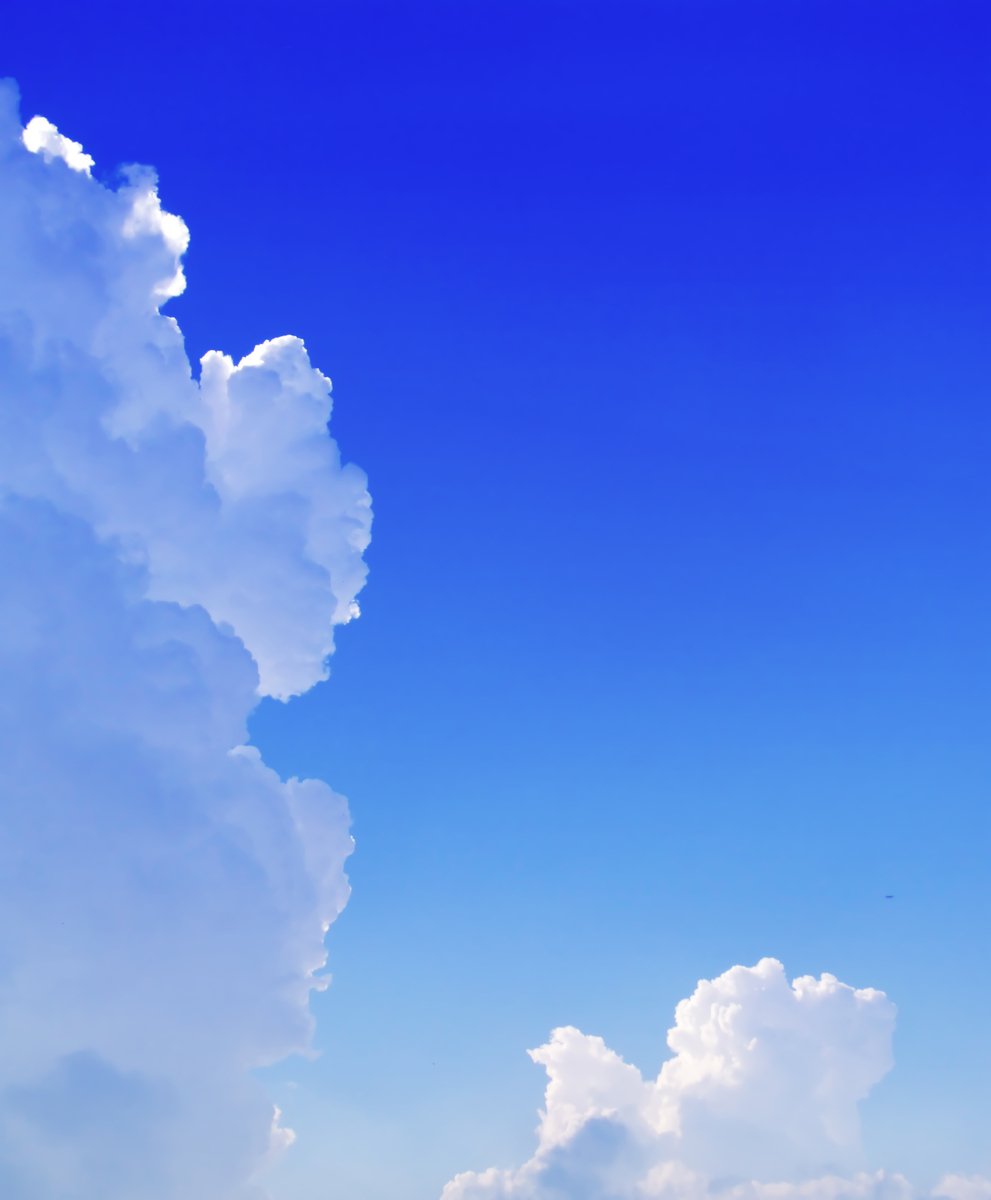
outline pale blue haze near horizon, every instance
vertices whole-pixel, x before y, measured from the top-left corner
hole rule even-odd
[[[529,1155],[545,1079],[524,1053],[563,1023],[594,1033],[649,1074],[658,1070],[674,1006],[701,979],[772,954],[793,974],[831,972],[854,986],[882,988],[899,1008],[892,1070],[863,1106],[866,1157],[928,1186],[945,1170],[991,1173],[989,995],[989,461],[988,238],[991,15],[983,3],[712,0],[227,4],[141,9],[99,1],[6,14],[0,73],[18,80],[24,119],[41,112],[95,157],[98,178],[135,159],[157,168],[163,204],[189,224],[188,293],[169,303],[194,359],[216,345],[239,357],[264,338],[293,332],[334,382],[334,432],[345,458],[367,471],[376,512],[361,619],[338,634],[330,680],[288,704],[264,700],[251,725],[266,761],[282,774],[323,778],[349,799],[357,848],[347,867],[354,894],[328,938],[333,986],[313,1000],[319,1058],[289,1060],[264,1074],[298,1141],[271,1178],[275,1200],[433,1199],[456,1171],[519,1163]]]

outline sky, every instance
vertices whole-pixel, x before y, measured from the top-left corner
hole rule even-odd
[[[928,1194],[982,1200],[990,1173],[988,705],[988,94],[991,18],[982,3],[864,0],[500,0],[135,6],[98,1],[5,13],[0,72],[20,88],[20,124],[9,100],[0,209],[4,515],[0,560],[8,581],[4,770],[8,865],[22,863],[0,929],[12,1065],[0,1081],[0,1179],[17,1200],[240,1200],[247,1173],[271,1200],[625,1200],[759,1186],[824,1170],[869,1174],[842,1195]],[[68,1119],[90,1093],[119,1115],[125,1133],[104,1143]],[[39,113],[85,148],[92,174],[43,128],[33,154],[17,130]],[[311,991],[325,922],[330,987]],[[727,1037],[723,1077],[697,1049]],[[747,1059],[750,1035],[783,1051]]]

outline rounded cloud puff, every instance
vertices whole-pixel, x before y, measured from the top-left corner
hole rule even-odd
[[[51,501],[88,522],[99,536],[146,569],[152,597],[206,608],[215,622],[233,630],[257,663],[260,693],[287,699],[325,678],[333,626],[352,619],[366,572],[362,557],[370,537],[371,509],[364,474],[344,464],[326,427],[331,415],[330,381],[310,364],[301,340],[283,336],[258,347],[238,364],[213,351],[204,357],[200,381],[193,380],[178,324],[158,308],[185,287],[180,260],[189,243],[185,223],[162,209],[152,171],[131,167],[120,190],[107,189],[91,178],[80,148],[39,117],[21,130],[8,86],[0,119],[3,189],[0,199],[0,238],[4,275],[0,314],[8,343],[5,425],[10,434],[0,451],[0,481],[20,494]]]

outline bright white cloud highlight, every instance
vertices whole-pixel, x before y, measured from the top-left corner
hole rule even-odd
[[[655,1079],[647,1079],[598,1039],[570,1027],[555,1030],[547,1044],[529,1053],[547,1071],[548,1080],[535,1155],[519,1169],[461,1173],[445,1187],[441,1200],[648,1200],[909,1200],[914,1191],[902,1176],[864,1170],[857,1105],[890,1068],[895,1008],[882,992],[852,988],[827,974],[788,981],[781,963],[767,957],[752,967],[737,966],[715,979],[700,981],[692,996],[679,1003],[667,1040],[672,1054]],[[939,1193],[955,1200],[986,1200],[987,1181],[949,1177]]]
[[[57,157],[62,159],[71,169],[89,175],[94,164],[93,158],[84,152],[82,145],[62,135],[52,123],[42,116],[34,116],[23,129],[22,139],[25,146],[34,153],[40,153],[48,162]]]
[[[5,1200],[232,1200],[257,1194],[249,1180],[268,1155],[293,1140],[251,1075],[251,1069],[307,1047],[311,1024],[308,1001],[325,961],[324,933],[348,898],[344,862],[351,849],[347,803],[319,781],[280,780],[247,743],[246,721],[260,694],[288,698],[324,679],[334,626],[355,615],[371,510],[362,472],[343,464],[327,428],[331,388],[295,337],[267,341],[240,362],[211,353],[194,381],[178,325],[158,308],[184,286],[180,260],[189,238],[183,221],[162,209],[151,172],[132,168],[116,191],[92,178],[90,156],[41,117],[21,128],[13,86],[0,84],[0,671],[0,792],[4,829],[0,852],[5,901],[0,919],[0,1191]]]

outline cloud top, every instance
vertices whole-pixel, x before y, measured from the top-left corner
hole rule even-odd
[[[71,169],[89,175],[95,163],[92,157],[84,152],[82,145],[62,135],[52,123],[42,116],[36,115],[26,125],[22,134],[22,140],[26,148],[33,153],[41,154],[44,159],[49,162],[56,158],[63,160]]]
[[[238,363],[215,351],[204,356],[200,381],[193,380],[178,324],[158,309],[186,286],[180,261],[190,239],[184,221],[162,208],[153,171],[130,167],[116,192],[90,178],[90,156],[43,118],[33,118],[21,132],[6,89],[4,195],[0,203],[6,282],[0,312],[40,354],[60,349],[64,391],[45,416],[45,446],[38,445],[29,393],[16,398],[16,435],[4,449],[11,484],[23,493],[52,499],[89,522],[103,541],[113,541],[146,570],[153,598],[203,606],[217,624],[233,629],[257,664],[260,693],[286,699],[325,678],[333,627],[352,619],[366,572],[362,557],[370,538],[371,509],[364,474],[342,460],[326,427],[331,415],[330,380],[311,365],[301,339],[285,336],[263,343]],[[70,347],[80,357],[74,365],[64,359]]]

